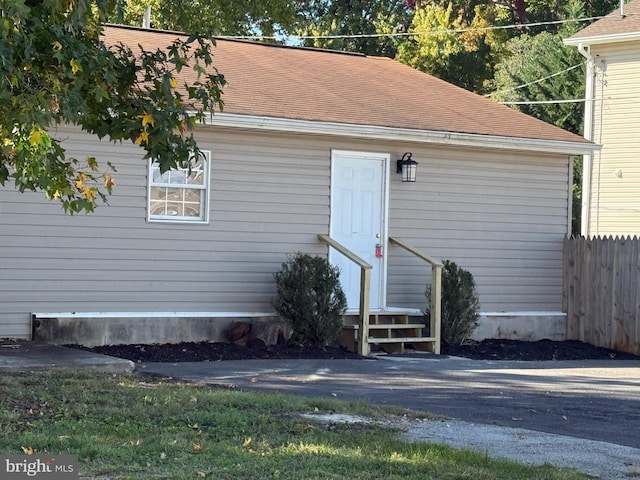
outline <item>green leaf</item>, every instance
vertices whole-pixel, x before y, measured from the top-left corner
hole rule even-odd
[[[113,141],[128,139],[133,142],[140,137],[142,126],[139,119],[146,112],[153,112],[154,124],[145,126],[149,137],[143,145],[143,158],[158,158],[164,170],[169,169],[188,159],[191,152],[197,152],[197,146],[192,137],[185,138],[175,132],[182,132],[184,119],[191,115],[179,94],[175,94],[172,79],[176,71],[197,63],[195,56],[206,59],[211,58],[212,43],[195,35],[197,49],[181,40],[168,42],[169,54],[160,49],[134,55],[130,48],[120,45],[109,48],[101,41],[102,22],[120,0],[92,0],[33,2],[0,0],[0,70],[0,99],[5,107],[0,122],[0,137],[5,143],[0,152],[0,184],[12,177],[19,191],[43,191],[48,198],[60,202],[68,213],[91,212],[97,207],[96,199],[104,201],[108,193],[100,176],[96,178],[82,171],[76,159],[65,160],[65,151],[60,140],[46,133],[53,126],[63,122],[77,125],[86,132]],[[220,79],[205,90],[196,85],[186,85],[186,89],[195,88],[203,106],[194,115],[200,115],[209,105],[220,101],[223,83]],[[96,159],[90,156],[85,163],[91,173],[101,170]],[[140,79],[145,79],[145,85],[140,89]]]
[[[86,160],[87,163],[89,167],[90,167],[92,171],[97,171],[99,167],[98,164],[97,159],[96,161],[95,157],[87,157]]]

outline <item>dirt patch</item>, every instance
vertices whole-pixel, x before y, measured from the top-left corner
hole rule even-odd
[[[138,362],[187,362],[255,359],[353,359],[361,358],[357,354],[340,347],[314,348],[288,344],[244,347],[228,343],[197,342],[189,343],[154,345],[120,345],[89,348],[76,345],[72,347]],[[602,360],[640,360],[639,356],[595,346],[577,341],[559,341],[543,340],[535,342],[490,339],[479,342],[470,342],[466,345],[454,347],[442,346],[442,354],[446,355],[466,357],[471,359],[532,361],[597,359]]]

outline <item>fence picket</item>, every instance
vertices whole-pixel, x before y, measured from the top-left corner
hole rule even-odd
[[[593,238],[576,237],[564,239],[563,275],[563,306],[567,315],[567,338],[583,341],[595,345],[640,354],[640,241],[637,237],[615,238],[611,237]]]

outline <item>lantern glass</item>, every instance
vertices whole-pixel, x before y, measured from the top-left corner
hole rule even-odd
[[[402,165],[402,182],[416,182],[417,170],[417,163],[413,162],[414,163],[408,163],[408,162]]]

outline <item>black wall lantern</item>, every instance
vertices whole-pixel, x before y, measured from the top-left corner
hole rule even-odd
[[[414,161],[410,152],[406,152],[401,159],[397,160],[397,173],[402,174],[402,182],[415,182],[416,180],[417,168],[418,162]]]

